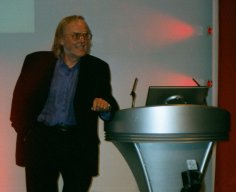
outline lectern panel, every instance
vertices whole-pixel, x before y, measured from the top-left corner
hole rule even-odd
[[[124,142],[143,142],[150,141],[155,142],[162,141],[210,141],[225,140],[228,138],[229,124],[229,113],[223,109],[198,105],[164,105],[166,106],[144,107],[134,108],[121,110],[116,113],[113,121],[105,123],[106,139],[109,140],[114,140]]]

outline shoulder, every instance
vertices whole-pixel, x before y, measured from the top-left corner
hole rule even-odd
[[[38,52],[34,52],[27,55],[26,58],[30,58],[41,59],[41,58],[48,59],[56,59],[56,58],[53,52],[51,51],[36,51]]]
[[[108,66],[107,62],[106,62],[103,60],[99,58],[92,55],[89,55],[89,54],[81,58],[81,63],[84,63],[94,65],[92,64],[101,65]]]
[[[40,68],[40,69],[47,68],[53,68],[56,62],[56,58],[52,51],[37,51],[39,52],[34,52],[27,55],[26,56],[24,61],[22,70],[28,69],[29,70],[35,69],[36,70]]]

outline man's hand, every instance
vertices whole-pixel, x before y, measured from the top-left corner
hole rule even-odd
[[[103,111],[110,111],[111,107],[111,105],[105,100],[101,98],[95,98],[93,101],[93,105],[91,109],[94,111],[102,112]]]

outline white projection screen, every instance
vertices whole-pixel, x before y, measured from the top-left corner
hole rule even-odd
[[[35,15],[34,12],[34,0],[19,0],[1,0],[0,5],[0,33],[31,33],[35,31],[34,22]]]

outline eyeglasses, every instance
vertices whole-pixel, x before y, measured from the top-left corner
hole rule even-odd
[[[73,40],[75,41],[80,39],[81,38],[85,39],[86,40],[90,40],[92,38],[92,34],[87,32],[81,32],[83,33],[75,32],[71,34],[63,34],[65,35],[69,35],[72,39]]]

